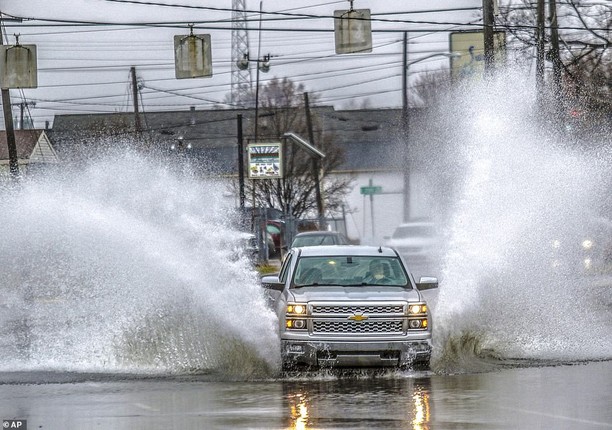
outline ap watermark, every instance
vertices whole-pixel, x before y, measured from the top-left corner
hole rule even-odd
[[[12,420],[3,420],[3,426],[2,424],[3,429],[12,429],[27,430],[27,421],[25,420],[19,420],[16,419]]]

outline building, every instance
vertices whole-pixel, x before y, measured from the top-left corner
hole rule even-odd
[[[344,213],[335,215],[345,217],[346,235],[363,243],[381,243],[403,219],[405,157],[404,152],[406,145],[401,132],[401,109],[370,109],[337,111],[331,106],[311,106],[312,115],[316,118],[317,130],[342,149],[345,155],[344,163],[332,174],[350,176],[354,189],[347,195]],[[245,144],[249,141],[254,121],[255,109],[197,110],[193,108],[183,111],[155,112],[141,114],[137,123],[133,113],[61,115],[55,117],[51,138],[61,159],[70,161],[91,152],[104,140],[111,144],[133,140],[139,123],[142,129],[138,145],[146,145],[171,152],[172,148],[188,150],[190,156],[206,161],[206,170],[220,177],[237,178],[238,172],[237,118],[242,117]],[[411,217],[427,215],[427,191],[420,189],[422,182],[417,171],[410,171],[410,183]],[[268,136],[273,114],[259,112],[259,138]],[[363,194],[372,186],[376,187],[377,194]]]
[[[57,165],[59,161],[58,155],[53,147],[45,130],[37,129],[29,129],[25,130],[15,130],[15,142],[17,151],[18,163],[21,175],[26,175],[33,170]],[[9,156],[6,131],[2,130],[0,133],[0,179],[8,178],[10,172],[9,165]]]

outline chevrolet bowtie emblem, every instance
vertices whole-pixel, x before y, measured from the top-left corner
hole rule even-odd
[[[366,320],[370,317],[367,316],[362,314],[354,314],[350,316],[347,319],[359,322]]]

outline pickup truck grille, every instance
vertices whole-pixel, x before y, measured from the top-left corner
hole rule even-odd
[[[403,301],[387,302],[382,301],[356,302],[345,301],[343,302],[310,302],[309,307],[310,322],[309,328],[312,334],[355,335],[404,335],[407,329],[406,311],[408,303]]]
[[[360,322],[340,320],[336,321],[332,320],[315,320],[313,323],[313,334],[329,333],[350,334],[399,334],[403,333],[403,320],[369,320]]]
[[[337,304],[333,305],[313,305],[312,310],[312,315],[332,315],[345,314],[349,315],[358,313],[370,315],[374,314],[379,315],[386,315],[390,314],[403,315],[404,311],[404,306],[401,304],[391,304],[369,305],[365,304],[361,305],[344,305]]]

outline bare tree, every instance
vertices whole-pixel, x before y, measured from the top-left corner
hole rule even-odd
[[[596,2],[588,0],[564,0],[556,2],[556,12],[559,31],[559,57],[563,73],[561,90],[566,97],[572,97],[586,108],[611,110],[612,103],[612,2]],[[534,2],[530,0],[510,1],[500,15],[498,24],[512,36],[511,48],[518,54],[517,61],[531,62],[535,54],[536,38],[536,14]],[[547,49],[547,59],[552,61],[553,50]],[[546,42],[550,43],[552,38],[548,37]],[[547,25],[551,22],[550,16]]]
[[[448,70],[438,70],[434,71],[428,71],[419,75],[409,89],[409,106],[414,107],[427,107],[432,106],[438,102],[441,98],[451,90],[452,86],[452,82]]]
[[[372,103],[370,99],[368,98],[362,98],[361,101],[358,101],[354,98],[348,100],[344,105],[342,109],[345,110],[351,110],[368,109],[372,108]]]
[[[314,137],[314,145],[326,154],[320,164],[320,172],[313,172],[311,157],[302,149],[288,140],[284,148],[284,178],[276,180],[259,180],[247,181],[246,190],[248,195],[254,196],[256,206],[276,208],[295,217],[316,217],[317,205],[315,193],[316,175],[318,173],[321,186],[325,212],[332,213],[340,209],[346,195],[350,190],[350,178],[330,174],[344,162],[344,152],[333,143],[333,136],[323,134],[321,122],[316,113],[316,109],[311,109],[312,124]],[[280,139],[287,132],[293,132],[308,139],[309,132],[307,127],[303,85],[298,85],[286,78],[280,79],[274,78],[266,85],[260,88],[259,102],[258,139]],[[249,125],[249,135],[254,136],[254,124]],[[310,104],[316,104],[316,97],[310,96]]]

